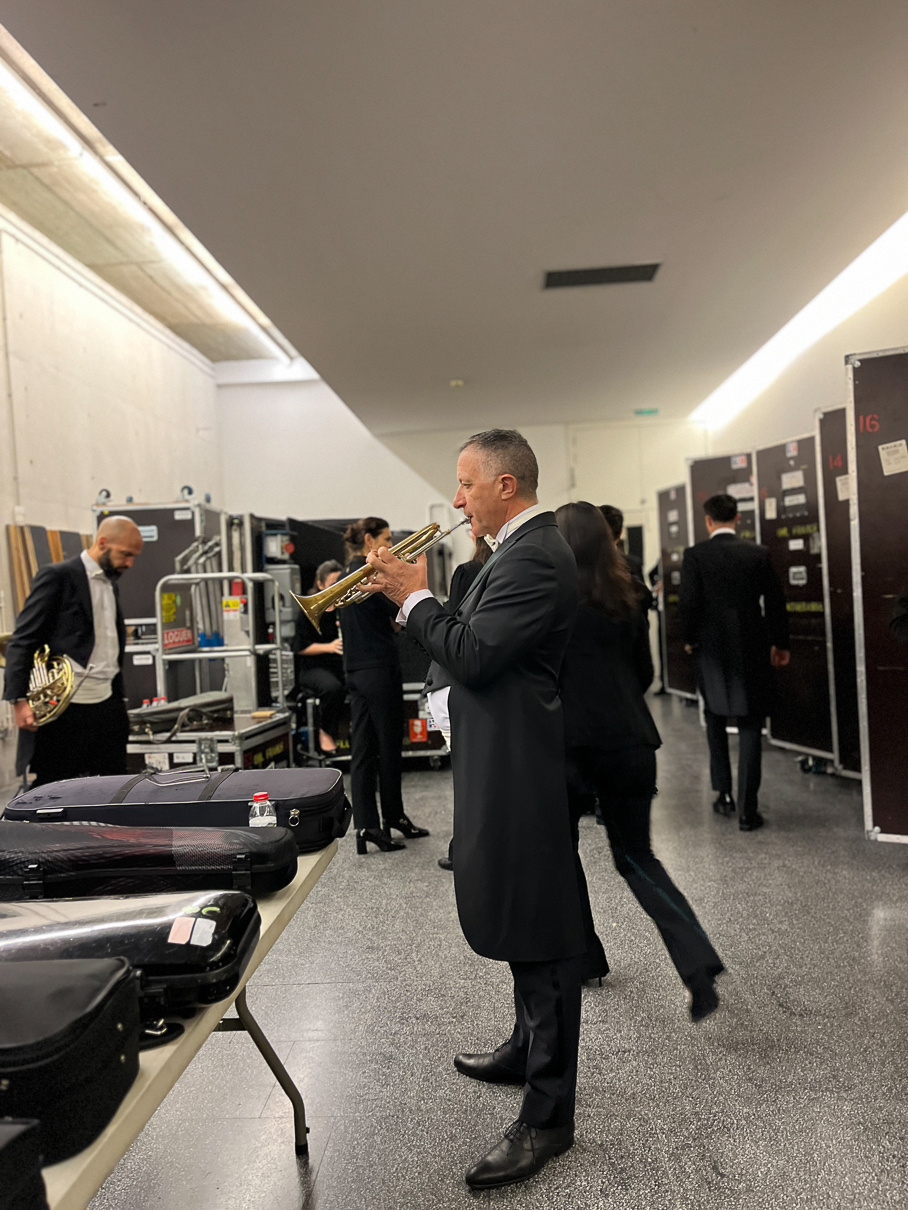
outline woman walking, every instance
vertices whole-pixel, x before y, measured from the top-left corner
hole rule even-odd
[[[616,867],[659,931],[677,971],[691,994],[690,1015],[697,1022],[719,1007],[714,982],[724,967],[691,907],[652,851],[650,837],[650,810],[656,790],[656,750],[662,743],[643,696],[654,676],[648,638],[632,579],[598,508],[583,501],[566,505],[556,510],[557,525],[576,556],[579,580],[580,606],[562,666],[561,688],[568,753],[569,796],[575,844],[579,843],[578,822],[591,790],[596,792]],[[609,971],[601,944],[596,934],[579,856],[577,861],[587,929],[587,978]]]

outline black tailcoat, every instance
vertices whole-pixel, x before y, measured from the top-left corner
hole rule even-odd
[[[500,544],[452,617],[436,599],[421,600],[410,612],[406,629],[434,658],[426,685],[430,691],[449,685],[454,784],[454,878],[460,924],[471,947],[482,956],[505,961],[547,961],[581,955],[585,945],[566,791],[563,719],[557,678],[577,604],[576,567],[572,552],[560,535],[551,511],[533,517]]]
[[[60,563],[47,565],[37,572],[7,648],[3,699],[12,701],[26,697],[35,652],[45,644],[53,655],[68,655],[83,667],[87,667],[95,644],[93,610],[88,576],[81,555]],[[123,698],[122,666],[126,635],[117,586],[114,581],[120,671],[112,685],[113,696]],[[20,731],[16,772],[24,772],[34,749],[34,732]]]
[[[720,534],[685,550],[680,585],[679,620],[683,643],[694,648],[699,687],[709,711],[723,717],[767,716],[772,711],[772,669],[770,663],[770,644],[787,651],[789,644],[789,630],[784,594],[765,547],[745,542],[730,534]]]

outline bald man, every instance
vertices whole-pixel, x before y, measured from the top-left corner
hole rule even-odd
[[[35,785],[73,777],[125,773],[128,726],[121,671],[125,641],[125,628],[116,585],[120,576],[133,565],[144,544],[138,528],[130,518],[115,516],[106,518],[98,528],[93,545],[75,558],[39,569],[7,648],[4,699],[14,702],[15,720],[20,732],[16,772],[23,774],[28,767],[35,775]],[[78,687],[68,707],[58,719],[38,729],[27,697],[29,677],[36,651],[47,644],[52,655],[66,655],[74,666]]]

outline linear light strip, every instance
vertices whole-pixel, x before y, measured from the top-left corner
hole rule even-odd
[[[102,187],[114,205],[132,221],[139,224],[153,240],[163,259],[170,264],[195,288],[204,292],[226,321],[253,333],[273,356],[282,363],[289,364],[292,359],[288,353],[193,254],[145,203],[135,195],[105,159],[97,154],[70,130],[64,122],[5,64],[0,61],[0,89],[12,106],[39,122],[43,129],[61,145],[60,155],[77,160],[96,185]]]
[[[689,416],[689,420],[714,430],[723,427],[772,384],[799,357],[828,333],[879,295],[908,272],[908,212],[887,230],[696,408]]]

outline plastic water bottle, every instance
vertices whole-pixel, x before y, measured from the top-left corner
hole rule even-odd
[[[257,827],[277,826],[276,812],[267,792],[256,792],[249,806],[249,827]]]

